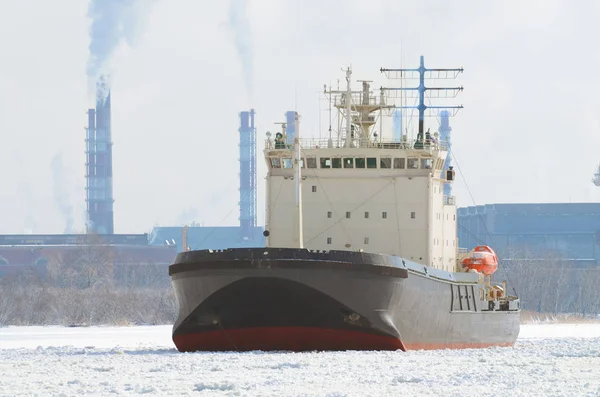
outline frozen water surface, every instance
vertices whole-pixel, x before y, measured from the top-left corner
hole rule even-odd
[[[514,348],[400,352],[268,353],[260,352],[238,353],[178,353],[170,340],[170,326],[64,328],[60,327],[9,327],[0,329],[0,396],[156,395],[163,396],[378,396],[600,396],[600,324],[522,324],[520,337]]]

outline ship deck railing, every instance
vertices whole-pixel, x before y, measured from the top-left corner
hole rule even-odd
[[[437,141],[433,139],[429,141],[419,141],[416,139],[408,139],[400,141],[392,140],[365,140],[353,139],[350,148],[346,147],[344,140],[330,140],[326,138],[299,138],[301,149],[348,149],[352,148],[369,149],[386,149],[409,150],[442,151],[447,151],[448,146],[446,141]],[[270,150],[293,150],[293,143],[277,142],[270,138],[265,141],[265,149]]]

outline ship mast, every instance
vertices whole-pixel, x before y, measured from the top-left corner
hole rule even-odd
[[[463,72],[463,68],[455,68],[451,69],[445,68],[425,68],[424,63],[424,57],[420,55],[420,64],[418,68],[414,69],[403,68],[395,69],[389,69],[381,68],[380,71],[385,74],[388,79],[418,79],[419,83],[418,87],[411,87],[391,88],[381,87],[381,91],[389,91],[392,97],[398,97],[398,95],[410,91],[413,95],[407,95],[406,98],[418,98],[418,106],[396,106],[395,109],[418,109],[419,115],[419,121],[418,132],[422,136],[424,129],[424,123],[425,111],[428,109],[454,109],[454,113],[463,107],[462,105],[456,106],[429,106],[425,105],[425,91],[431,91],[428,98],[451,98],[456,97],[459,92],[463,90],[463,86],[457,87],[425,87],[425,77],[440,80],[452,79],[456,78],[458,74]],[[415,91],[418,95],[414,95]]]
[[[325,85],[324,94],[329,96],[330,104],[333,98],[334,105],[343,117],[339,117],[341,129],[341,119],[345,117],[345,133],[344,142],[342,146],[346,148],[353,147],[367,147],[371,146],[372,142],[370,142],[371,127],[375,125],[376,121],[375,117],[370,115],[374,112],[379,111],[381,116],[381,110],[393,107],[388,105],[387,107],[382,90],[379,98],[371,95],[370,86],[371,81],[365,80],[358,80],[362,85],[362,90],[358,91],[352,91],[352,80],[351,82],[352,70],[350,66],[345,69],[347,85],[345,90],[333,90]]]
[[[346,70],[346,74],[347,86],[345,95],[346,107],[346,134],[345,147],[351,147],[352,143],[351,124],[351,101],[352,103],[351,79],[352,71],[349,66]]]
[[[295,157],[294,161],[296,185],[296,210],[297,224],[298,244],[298,248],[303,249],[303,224],[302,201],[302,180],[301,169],[302,165],[301,156],[299,134],[300,131],[299,126],[299,117],[297,112],[295,112],[295,132],[294,141]]]

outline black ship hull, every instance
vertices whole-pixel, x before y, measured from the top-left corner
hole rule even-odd
[[[319,350],[396,350],[458,348],[472,348],[513,345],[519,333],[519,316],[518,301],[492,307],[487,301],[481,300],[478,291],[481,286],[475,274],[442,272],[386,255],[339,251],[318,252],[294,249],[254,248],[219,251],[193,251],[180,253],[169,269],[179,305],[179,316],[173,328],[173,340],[179,351],[221,351],[276,350],[306,351]]]

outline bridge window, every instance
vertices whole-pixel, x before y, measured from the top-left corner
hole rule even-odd
[[[408,158],[407,164],[407,168],[410,169],[418,169],[419,161],[419,159],[417,158]]]
[[[353,163],[354,165],[353,158],[344,158],[343,165],[344,168],[353,168]]]
[[[346,212],[346,217],[347,219],[351,218],[351,212]]]
[[[329,158],[320,158],[320,168],[331,168],[331,159]]]
[[[390,169],[391,167],[392,160],[391,157],[381,157],[380,160],[380,168],[385,169]]]
[[[416,217],[416,213],[415,212],[411,212],[411,219],[415,219]]]
[[[317,164],[316,157],[307,157],[306,160],[306,167],[309,168],[317,168]]]
[[[355,168],[365,168],[365,158],[355,158]]]
[[[329,211],[327,213],[327,218],[332,218],[332,213],[333,212]]]
[[[434,161],[430,158],[423,158],[425,159],[421,159],[421,168],[424,169],[431,169],[432,167],[432,163]]]
[[[313,194],[315,192],[317,192],[317,186],[316,185],[312,185],[312,190]]]
[[[382,212],[382,217],[383,219],[387,219],[387,212]]]
[[[274,168],[281,168],[281,163],[279,158],[272,158],[270,159],[271,163],[271,167]]]
[[[368,168],[372,169],[377,168],[377,158],[367,158],[367,168]]]
[[[332,168],[342,168],[342,159],[340,158],[332,158]]]
[[[406,159],[404,158],[394,158],[394,168],[397,169],[404,169],[405,167]]]
[[[331,237],[327,237],[327,244],[332,244],[332,238]]]
[[[293,163],[291,158],[282,158],[283,168],[288,168],[288,169],[293,167]]]
[[[370,238],[366,237],[364,239],[364,244],[369,244],[369,239]]]
[[[369,212],[365,212],[364,215],[365,219],[368,219],[369,217]]]

